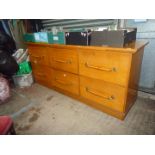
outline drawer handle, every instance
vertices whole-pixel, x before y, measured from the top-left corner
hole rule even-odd
[[[46,75],[39,73],[38,73],[35,75],[42,77],[46,77]]]
[[[115,67],[111,68],[105,68],[91,65],[89,65],[86,61],[85,65],[86,67],[95,69],[105,71],[110,72],[114,71],[112,72],[116,72],[116,68]]]
[[[31,57],[33,57],[37,59],[44,59],[44,56],[35,56],[31,55]]]
[[[70,60],[65,60],[67,61],[63,60],[54,60],[55,62],[64,63],[71,64],[73,62]]]
[[[61,84],[66,85],[73,85],[71,83],[69,84],[70,83],[65,83],[65,82],[60,80],[56,78],[55,77],[55,81]]]
[[[44,60],[44,56],[34,56],[32,55],[30,56],[36,59],[31,62],[37,64],[39,60],[40,62],[43,58]]]
[[[109,97],[100,93],[94,92],[96,91],[91,91],[87,86],[86,89],[87,92],[99,97],[101,97],[107,100],[114,100],[115,98],[113,95],[109,96]]]

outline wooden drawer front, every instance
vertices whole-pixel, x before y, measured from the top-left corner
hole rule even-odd
[[[79,53],[79,70],[80,74],[86,76],[91,77],[96,79],[100,79],[105,81],[114,83],[119,84],[123,86],[126,86],[127,84],[129,71],[130,69],[130,63],[131,57],[129,53],[124,53],[112,52],[102,51],[84,50],[80,50]]]
[[[29,49],[30,59],[31,63],[35,64],[39,65],[37,64],[42,65],[48,65],[48,48],[46,47],[29,47]]]
[[[52,86],[52,82],[53,70],[51,68],[44,66],[36,65],[32,65],[33,74],[36,82],[37,82],[44,85],[49,87]]]
[[[80,95],[85,98],[95,102],[103,105],[114,110],[118,111],[123,112],[124,103],[125,99],[125,88],[122,87],[117,85],[108,83],[101,80],[97,80],[89,78],[84,77],[80,77]]]
[[[62,89],[75,94],[79,95],[79,80],[78,76],[73,74],[64,72],[62,71],[58,71],[54,70],[53,75],[54,75],[53,78],[53,83],[52,81],[53,86],[57,87],[58,88]]]
[[[51,53],[53,53],[50,58],[51,67],[62,70],[67,71],[73,73],[78,73],[78,63],[77,52],[73,49],[74,50],[69,49],[57,48],[53,48],[53,52]]]

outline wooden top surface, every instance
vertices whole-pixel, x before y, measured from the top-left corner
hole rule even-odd
[[[127,52],[134,53],[145,46],[150,42],[147,41],[137,41],[133,42],[129,44],[122,48],[112,47],[104,46],[100,47],[102,46],[87,46],[71,45],[64,45],[56,44],[40,43],[25,43],[28,45],[46,46],[53,47],[64,48],[68,47],[66,48],[71,48],[71,49],[75,48],[86,49],[92,49],[99,50],[110,51],[112,50],[118,52],[118,51],[121,52]]]

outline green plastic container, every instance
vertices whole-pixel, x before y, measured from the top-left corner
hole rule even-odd
[[[24,35],[24,41],[29,42],[40,42],[39,37],[39,33],[27,33],[25,34]]]
[[[51,32],[37,32],[35,33],[28,33],[24,35],[24,40],[27,42],[40,42],[44,43],[57,44],[65,44],[65,33],[63,32],[58,32],[55,34],[54,34]]]
[[[63,32],[59,32],[55,34],[51,33],[53,32],[48,32],[48,43],[53,44],[65,44],[65,33]]]
[[[28,34],[24,34],[24,41],[29,42],[35,42],[35,38],[33,34],[27,33]]]
[[[19,69],[17,73],[17,75],[28,74],[32,71],[31,67],[30,62],[25,61],[19,64],[17,65],[19,65]]]
[[[48,43],[48,33],[46,32],[38,32],[39,36],[39,42]]]
[[[34,38],[35,41],[33,42],[40,42],[40,36],[38,32],[34,33],[33,32]]]

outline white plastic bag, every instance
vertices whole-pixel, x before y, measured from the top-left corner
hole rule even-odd
[[[10,96],[10,88],[6,79],[1,76],[0,77],[0,104],[7,100]]]

